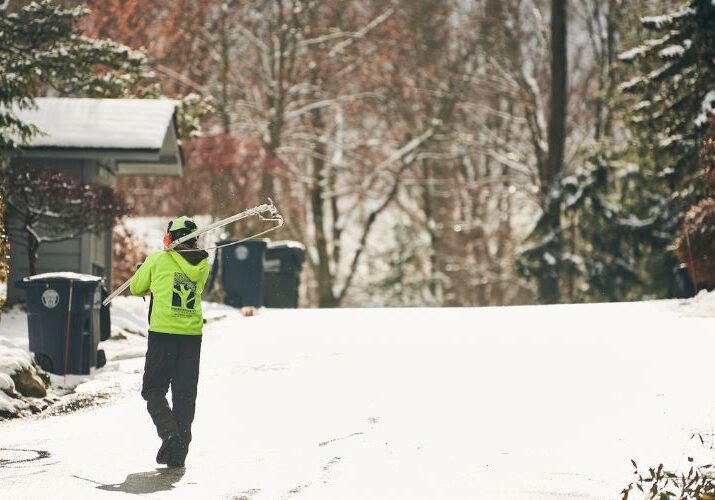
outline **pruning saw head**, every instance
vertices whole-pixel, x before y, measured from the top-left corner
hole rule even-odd
[[[269,204],[265,205],[265,209],[258,214],[260,220],[265,221],[270,221],[278,223],[276,227],[284,225],[284,220],[282,215],[279,212],[272,199],[268,197]]]

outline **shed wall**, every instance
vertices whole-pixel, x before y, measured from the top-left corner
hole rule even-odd
[[[70,271],[96,275],[105,277],[105,286],[111,286],[112,274],[112,230],[106,230],[98,234],[85,233],[79,237],[61,242],[43,244],[40,248],[37,269],[38,273],[62,271]],[[26,300],[24,292],[16,286],[16,282],[29,275],[29,260],[27,254],[27,239],[19,215],[8,206],[6,218],[8,237],[11,244],[10,253],[10,271],[7,300],[10,304]],[[67,172],[77,176],[85,182],[96,182],[113,186],[114,180],[108,165],[96,160],[76,159],[66,159],[12,158],[10,167],[42,168]]]

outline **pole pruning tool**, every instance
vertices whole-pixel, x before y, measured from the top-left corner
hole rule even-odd
[[[269,203],[256,206],[203,227],[199,228],[188,234],[175,240],[164,249],[164,251],[174,250],[180,244],[213,230],[252,216],[257,216],[262,220],[276,222],[276,225],[268,229],[236,241],[203,249],[206,250],[211,250],[233,245],[264,235],[279,228],[284,225],[284,219],[269,197]],[[126,281],[115,290],[101,303],[106,306],[129,287],[131,279]]]

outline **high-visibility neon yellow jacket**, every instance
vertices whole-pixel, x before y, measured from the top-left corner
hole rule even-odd
[[[149,332],[188,335],[202,335],[203,319],[201,307],[201,296],[208,277],[209,267],[206,257],[209,255],[204,250],[196,250],[189,252],[178,252],[171,250],[151,253],[131,278],[130,289],[131,295],[142,296],[151,291],[152,296],[149,317]],[[180,245],[181,249],[186,245]]]

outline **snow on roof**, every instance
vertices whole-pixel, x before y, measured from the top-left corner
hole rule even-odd
[[[13,109],[19,120],[36,125],[42,133],[32,137],[26,146],[33,148],[113,149],[160,150],[176,109],[176,101],[165,99],[101,99],[79,98],[35,98],[36,109]]]

